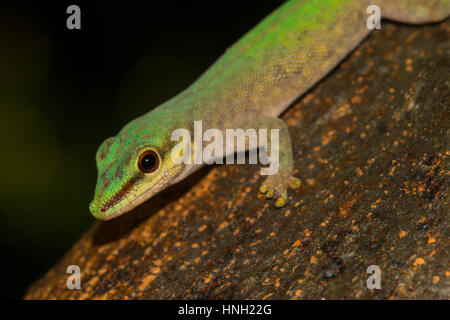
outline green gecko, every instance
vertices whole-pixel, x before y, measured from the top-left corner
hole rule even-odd
[[[224,131],[228,128],[263,128],[279,130],[279,170],[275,175],[267,176],[259,190],[269,198],[276,197],[275,206],[280,207],[286,204],[288,187],[295,188],[300,185],[300,180],[293,176],[293,159],[291,143],[286,124],[278,117],[290,104],[327,74],[361,42],[371,31],[366,25],[368,5],[375,4],[380,7],[382,17],[402,22],[418,24],[439,21],[447,18],[450,12],[450,0],[297,0],[287,2],[264,19],[231,47],[197,80],[183,92],[144,115],[132,121],[123,128],[117,136],[106,139],[100,147],[96,156],[98,175],[94,198],[90,205],[90,212],[98,219],[107,220],[118,216],[132,209],[161,191],[180,181],[201,167],[201,164],[176,164],[171,157],[171,151],[178,142],[170,140],[174,129],[184,128],[192,132],[194,121],[201,120],[204,129],[215,128]]]

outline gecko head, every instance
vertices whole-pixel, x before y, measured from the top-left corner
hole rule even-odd
[[[144,135],[143,139],[136,139],[135,130],[128,130],[126,126],[118,136],[106,139],[97,151],[96,157],[98,176],[94,198],[90,204],[89,208],[93,216],[102,220],[108,220],[116,217],[130,210],[181,179],[181,175],[185,171],[185,166],[181,164],[175,164],[170,157],[173,142],[164,138],[161,133]]]

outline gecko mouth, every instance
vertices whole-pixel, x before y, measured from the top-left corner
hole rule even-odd
[[[139,202],[138,201],[148,192],[143,192],[142,194],[138,196],[134,199],[121,208],[116,211],[112,214],[100,217],[98,218],[101,220],[110,220],[119,216],[129,211],[135,207],[140,203],[144,201],[145,201],[145,199]],[[103,212],[106,211],[105,209]]]
[[[110,220],[119,216],[131,210],[150,198],[155,194],[159,192],[160,188],[156,186],[155,186],[150,189],[148,189],[144,191],[137,196],[122,207],[118,209],[113,213],[112,214],[104,215],[99,217],[100,220]],[[104,210],[101,211],[105,213],[108,209],[112,209],[115,205],[118,205],[125,197],[126,199],[126,195],[124,195],[122,199],[117,202],[113,205]],[[102,207],[102,208],[106,205],[103,205]],[[110,203],[109,200],[108,203]]]

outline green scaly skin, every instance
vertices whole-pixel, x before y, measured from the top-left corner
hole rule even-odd
[[[450,12],[450,0],[381,0],[377,1],[361,0],[298,0],[287,2],[272,13],[239,40],[196,81],[183,92],[146,114],[130,122],[115,137],[109,138],[101,145],[97,153],[98,179],[94,198],[90,205],[90,211],[97,218],[106,220],[121,215],[197,170],[201,165],[174,164],[170,156],[172,149],[178,142],[171,141],[172,132],[179,128],[187,128],[192,134],[194,120],[202,120],[203,129],[216,128],[225,133],[225,129],[242,128],[256,128],[279,129],[280,141],[279,172],[267,177],[260,189],[269,198],[276,197],[275,206],[280,207],[286,203],[288,186],[294,188],[300,186],[300,180],[292,176],[293,164],[291,144],[286,125],[277,117],[296,99],[322,78],[359,44],[371,32],[366,26],[368,4],[375,3],[379,6],[383,17],[409,23],[425,23],[439,21],[447,18]],[[160,162],[158,169],[151,173],[142,173],[137,165],[139,157],[145,150],[153,150],[158,154]]]

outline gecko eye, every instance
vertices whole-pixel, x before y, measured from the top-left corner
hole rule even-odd
[[[140,155],[138,162],[138,166],[140,170],[144,173],[149,173],[153,172],[157,170],[159,166],[159,158],[155,151],[149,150],[147,150]]]

